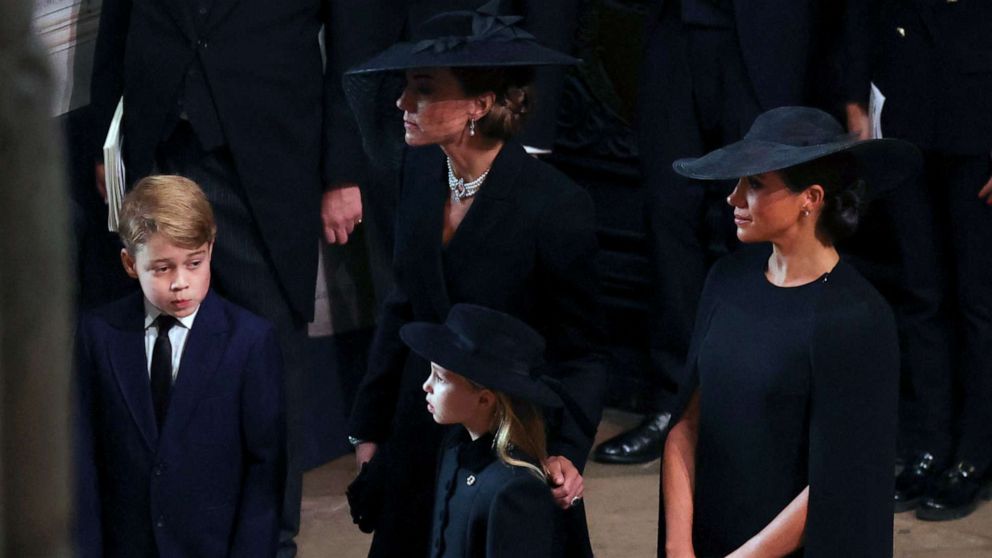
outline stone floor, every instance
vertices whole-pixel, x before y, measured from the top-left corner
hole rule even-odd
[[[640,466],[609,466],[590,463],[586,471],[586,501],[592,540],[597,556],[605,558],[655,557],[656,549],[659,461]],[[344,494],[345,488],[355,472],[353,457],[349,455],[309,472],[305,477],[301,532],[299,538],[301,558],[365,558],[371,537],[362,533],[351,522]],[[895,558],[992,558],[992,504],[984,503],[971,517],[954,522],[932,523],[918,521],[910,512],[895,517]],[[604,439],[636,423],[636,416],[618,412],[608,412],[600,428],[599,437]]]

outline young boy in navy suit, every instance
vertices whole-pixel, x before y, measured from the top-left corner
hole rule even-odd
[[[77,516],[79,555],[97,557],[274,557],[285,473],[285,455],[282,362],[273,328],[268,322],[227,301],[210,290],[210,260],[216,229],[211,206],[197,184],[179,176],[151,176],[140,181],[125,197],[120,217],[121,257],[126,273],[140,282],[142,291],[81,316],[77,333],[76,358],[79,413],[77,420],[78,507]]]

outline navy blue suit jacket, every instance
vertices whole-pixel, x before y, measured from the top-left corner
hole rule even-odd
[[[76,343],[78,510],[79,555],[89,557],[223,557],[274,557],[284,477],[284,430],[282,362],[273,328],[268,322],[210,292],[206,297],[189,332],[164,425],[159,434],[153,412],[144,342],[144,307],[140,292],[81,316]]]

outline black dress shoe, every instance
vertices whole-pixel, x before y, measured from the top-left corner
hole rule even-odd
[[[928,452],[923,452],[904,460],[905,466],[895,480],[894,505],[894,512],[899,513],[915,509],[923,498],[931,481],[937,473],[934,456]]]
[[[989,500],[992,495],[989,483],[978,475],[975,466],[965,461],[960,461],[941,474],[931,483],[926,495],[917,510],[916,515],[919,519],[934,521],[945,521],[965,517],[974,511],[979,497]]]
[[[663,450],[663,438],[669,427],[671,414],[666,412],[647,416],[638,426],[601,443],[596,449],[593,456],[593,460],[601,463],[622,464],[636,464],[649,462],[661,457]]]

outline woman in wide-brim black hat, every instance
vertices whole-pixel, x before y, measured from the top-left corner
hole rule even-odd
[[[716,263],[705,284],[672,430],[664,444],[659,556],[890,556],[892,551],[892,497],[899,369],[897,332],[891,310],[875,289],[839,256],[834,243],[852,234],[869,197],[898,194],[894,187],[920,169],[919,155],[910,144],[893,140],[857,141],[844,134],[841,125],[821,110],[785,106],[760,115],[744,139],[697,159],[675,161],[675,171],[696,179],[739,179],[727,202],[733,206],[737,237],[747,245]]]
[[[442,323],[453,303],[479,303],[522,319],[547,339],[548,372],[559,379],[575,404],[550,416],[549,458],[545,461],[558,503],[571,518],[570,556],[590,554],[581,502],[582,470],[600,412],[602,366],[597,350],[598,282],[594,266],[597,249],[592,199],[569,179],[527,153],[513,138],[534,106],[529,84],[536,66],[577,63],[575,59],[544,47],[517,25],[521,18],[496,14],[493,3],[474,11],[440,13],[414,32],[413,41],[399,43],[347,74],[345,85],[354,106],[374,97],[368,87],[375,75],[403,73],[406,85],[395,105],[402,111],[406,149],[403,153],[394,256],[396,287],[384,305],[371,350],[369,367],[358,392],[349,427],[359,464],[366,467],[359,484],[368,488],[365,507],[359,503],[356,518],[363,529],[375,529],[372,556],[423,555],[428,550],[436,458],[442,431],[424,412],[420,387],[429,363],[400,342],[399,329],[411,321]],[[370,129],[364,110],[357,113],[363,132]]]

